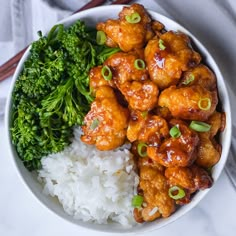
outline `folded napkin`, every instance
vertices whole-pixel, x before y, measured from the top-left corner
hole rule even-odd
[[[182,0],[155,0],[149,1],[139,0],[134,2],[144,4],[147,8],[168,16],[181,24],[193,33],[207,48],[213,56],[220,68],[228,86],[232,105],[233,119],[233,135],[231,153],[226,168],[233,181],[236,183],[236,173],[232,170],[236,170],[236,111],[234,104],[236,100],[236,83],[234,82],[236,73],[236,49],[235,45],[236,33],[236,0],[200,0],[196,1]],[[61,0],[39,0],[35,1],[27,0],[12,0],[10,1],[0,0],[0,21],[1,25],[0,32],[0,64],[1,64],[38,37],[36,32],[40,30],[44,33],[48,31],[57,21],[69,15],[90,0],[69,0],[65,1]],[[9,79],[0,83],[0,119],[3,115],[3,109],[9,86],[11,80]],[[107,4],[112,1],[107,1]]]

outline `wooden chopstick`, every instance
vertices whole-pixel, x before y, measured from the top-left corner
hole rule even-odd
[[[112,4],[127,4],[133,1],[131,0],[115,0],[117,1],[113,1]]]
[[[77,13],[81,11],[95,7],[101,5],[105,2],[107,1],[105,0],[94,0],[89,2],[81,8],[74,12],[73,14]]]
[[[17,65],[24,53],[27,49],[29,47],[27,47],[25,48],[19,52],[13,57],[3,64],[0,68],[0,81],[1,81],[11,76],[14,72]]]
[[[13,75],[18,64],[25,51],[27,50],[28,46],[19,52],[17,54],[2,65],[0,67],[0,81],[2,81]],[[84,5],[84,6],[73,13],[74,14],[81,11],[95,7],[103,4],[106,0],[93,0]],[[131,2],[131,0],[116,0],[111,3],[112,4],[127,4]]]

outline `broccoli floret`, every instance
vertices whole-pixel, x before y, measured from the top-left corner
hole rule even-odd
[[[30,51],[30,55],[24,64],[24,68],[16,82],[13,94],[13,109],[11,133],[13,142],[20,157],[25,165],[29,170],[33,170],[41,168],[40,158],[51,153],[62,151],[70,142],[72,135],[73,126],[82,124],[84,116],[88,111],[93,98],[90,93],[88,73],[91,68],[104,62],[104,60],[114,53],[120,50],[116,48],[112,49],[103,46],[97,45],[93,37],[95,30],[88,29],[83,22],[78,21],[67,29],[62,25],[55,25],[46,37],[39,33],[40,37],[37,41],[33,42]]]

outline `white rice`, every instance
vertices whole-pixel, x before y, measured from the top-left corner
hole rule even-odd
[[[111,220],[119,223],[125,226],[131,226],[135,224],[132,213],[133,209],[131,205],[132,197],[136,194],[136,190],[139,180],[138,176],[134,170],[134,163],[129,149],[125,145],[118,149],[111,151],[98,151],[93,145],[87,145],[80,141],[81,130],[75,127],[74,132],[75,137],[71,145],[62,152],[50,155],[41,159],[42,168],[39,172],[39,179],[44,185],[44,193],[58,198],[64,209],[67,213],[80,220],[98,223],[99,224],[106,224]]]

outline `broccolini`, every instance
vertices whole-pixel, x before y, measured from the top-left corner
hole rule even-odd
[[[53,27],[47,36],[42,36],[41,32],[39,32],[40,39],[32,43],[29,56],[25,62],[21,73],[15,84],[13,95],[13,105],[11,135],[18,154],[26,167],[30,170],[40,169],[41,165],[40,158],[51,153],[62,151],[70,142],[73,126],[82,124],[84,116],[88,111],[93,100],[89,88],[89,79],[88,74],[90,69],[95,66],[101,64],[111,55],[120,50],[117,48],[109,48],[97,44],[94,40],[94,33],[97,31],[87,28],[82,21],[78,21],[67,29],[62,25],[57,25]]]

